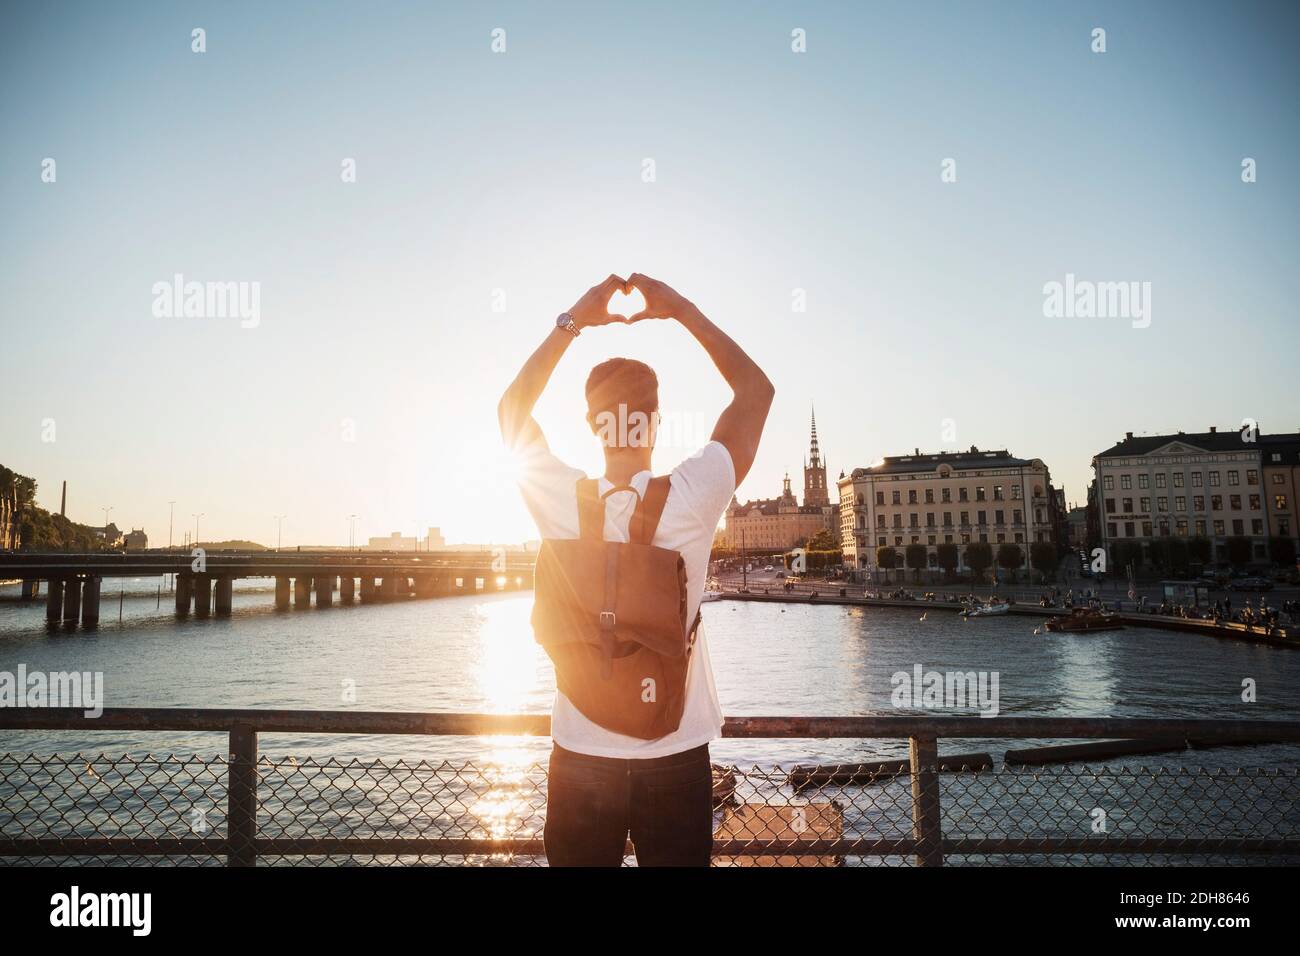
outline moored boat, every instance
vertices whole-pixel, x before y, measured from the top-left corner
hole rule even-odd
[[[1054,632],[1080,632],[1122,629],[1124,625],[1112,615],[1092,608],[1076,608],[1069,615],[1050,618],[1045,625],[1048,630]]]

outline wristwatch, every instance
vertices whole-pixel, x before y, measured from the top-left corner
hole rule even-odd
[[[580,331],[573,318],[569,312],[563,312],[557,318],[555,322],[556,327],[568,331],[575,337],[579,335]]]

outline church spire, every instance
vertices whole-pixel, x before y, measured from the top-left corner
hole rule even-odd
[[[815,418],[815,408],[813,408],[811,422],[810,459],[809,466],[815,468],[822,466],[817,434]]]

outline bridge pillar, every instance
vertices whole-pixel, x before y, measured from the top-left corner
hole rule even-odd
[[[428,598],[432,597],[436,594],[437,580],[433,573],[415,575],[415,588],[416,596],[422,598]]]
[[[381,592],[381,598],[385,600],[394,600],[402,594],[399,583],[399,577],[392,575],[387,575],[382,579]]]
[[[192,586],[194,598],[194,612],[196,617],[205,618],[210,615],[212,606],[212,579],[210,575],[203,573],[194,576]]]
[[[340,577],[339,581],[340,587],[340,602],[343,604],[350,604],[354,601],[355,587],[355,579],[349,574]]]
[[[66,580],[64,584],[63,621],[65,625],[75,625],[79,619],[81,604],[81,582],[76,576]]]
[[[47,596],[46,621],[54,624],[62,619],[62,604],[64,585],[64,580],[51,578],[47,583]]]
[[[98,626],[100,612],[101,576],[91,574],[87,576],[82,586],[81,622],[83,627],[92,629]]]
[[[310,593],[311,589],[309,576],[300,575],[294,578],[294,604],[296,608],[302,608],[310,606]]]
[[[183,617],[188,615],[190,611],[193,588],[193,574],[178,574],[175,578],[175,612],[177,616]]]
[[[216,579],[215,598],[215,613],[219,616],[230,616],[232,609],[233,587],[233,578],[229,575],[221,575]]]
[[[287,576],[281,575],[276,576],[275,593],[275,607],[279,610],[284,610],[288,608],[290,603],[290,580]]]
[[[360,580],[360,599],[363,604],[372,603],[377,597],[374,577],[370,575],[363,575]]]
[[[20,596],[22,601],[28,601],[32,600],[37,596],[39,589],[39,579],[24,579],[21,585]]]
[[[327,607],[332,606],[333,598],[334,580],[333,576],[319,576],[314,578],[314,585],[316,593],[316,604],[318,608]]]

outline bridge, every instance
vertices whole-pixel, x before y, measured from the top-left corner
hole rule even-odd
[[[275,608],[310,607],[314,593],[316,607],[332,606],[336,590],[341,604],[392,601],[411,597],[428,598],[486,591],[531,589],[534,565],[530,557],[513,556],[503,560],[487,552],[429,552],[414,554],[399,552],[207,552],[200,558],[188,551],[146,551],[113,553],[0,553],[0,580],[20,580],[23,600],[36,599],[41,581],[46,582],[46,619],[48,623],[94,628],[99,622],[101,582],[106,577],[174,576],[175,611],[178,616],[230,615],[235,578],[275,578]]]

